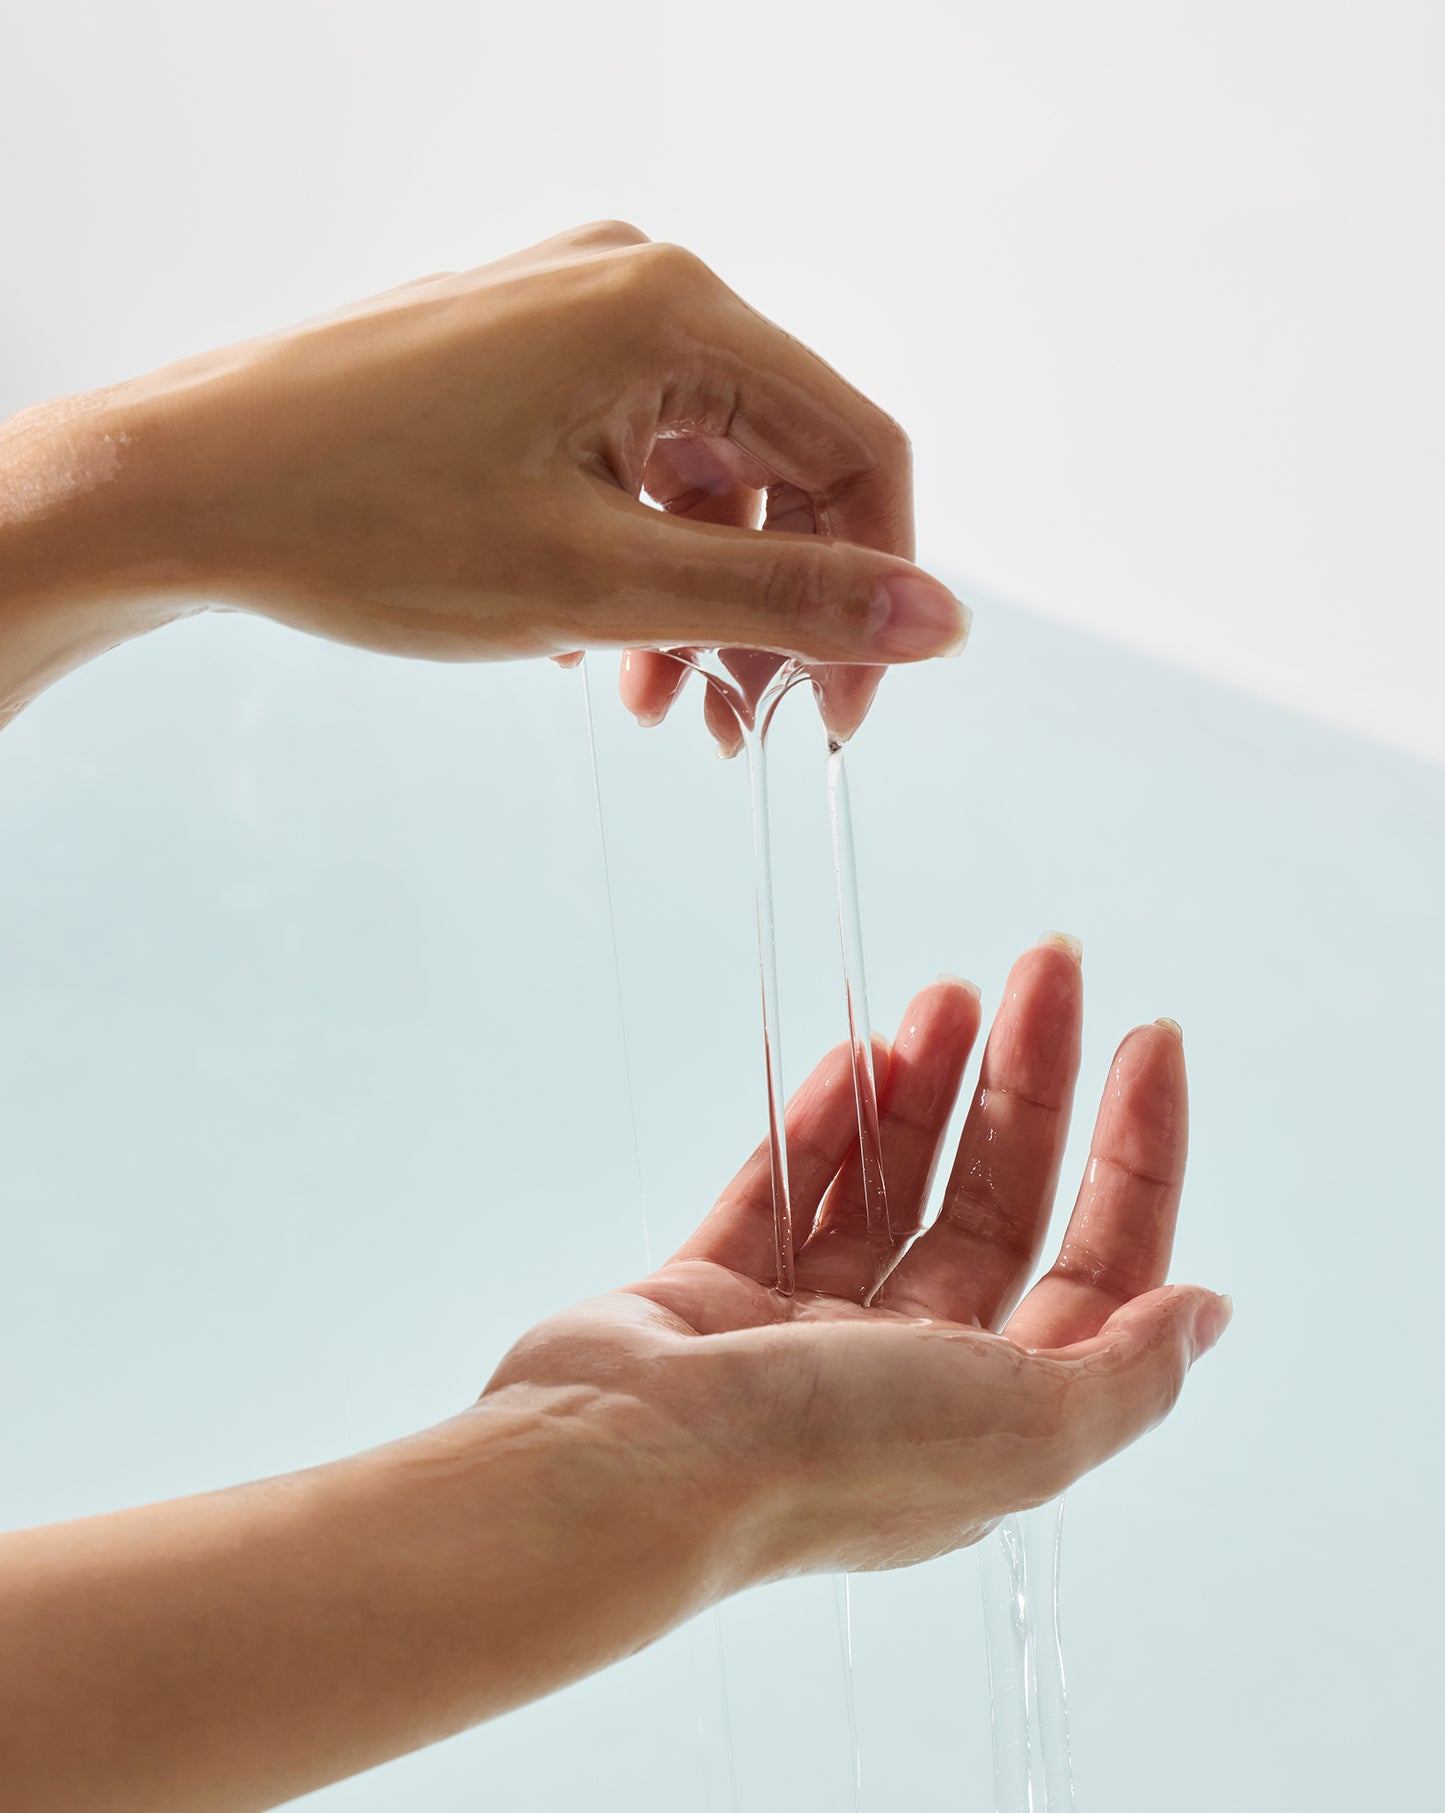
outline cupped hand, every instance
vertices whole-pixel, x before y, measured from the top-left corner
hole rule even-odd
[[[749,1579],[815,1568],[871,1569],[914,1562],[976,1540],[1006,1513],[1047,1500],[1148,1429],[1172,1408],[1191,1364],[1228,1324],[1229,1301],[1201,1288],[1165,1285],[1184,1172],[1188,1116],[1182,1039],[1170,1021],[1134,1029],[1118,1048],[1106,1082],[1083,1179],[1054,1264],[1026,1291],[1048,1231],[1079,1061],[1082,973],[1070,942],[1051,938],[1023,955],[1010,974],[936,1220],[919,1232],[943,1138],[979,1024],[978,996],[967,984],[945,977],[913,999],[892,1047],[876,1042],[890,1229],[869,1225],[864,1203],[847,1050],[829,1055],[795,1094],[787,1113],[798,1289],[791,1300],[776,1293],[768,1148],[757,1150],[683,1249],[646,1280],[542,1324],[508,1355],[488,1391],[579,1385],[630,1398],[659,1435],[644,1448],[682,1503],[725,1503],[724,1536]]]
[[[815,663],[833,728],[846,735],[866,710],[881,663],[922,659],[960,646],[968,616],[946,588],[913,566],[909,445],[898,426],[804,347],[748,307],[693,255],[618,223],[600,223],[472,271],[427,277],[316,321],[171,367],[45,419],[63,436],[93,435],[106,460],[104,497],[124,529],[129,566],[175,587],[337,639],[391,652],[451,660],[562,653],[588,647],[746,646]],[[677,664],[636,651],[627,658],[623,697],[644,722],[661,717],[680,683]]]

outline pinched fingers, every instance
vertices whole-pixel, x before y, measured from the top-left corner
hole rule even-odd
[[[878,676],[833,673],[833,666],[915,660],[961,647],[969,614],[943,585],[914,567],[911,448],[899,425],[808,349],[746,305],[695,257],[676,246],[640,245],[620,250],[629,360],[637,366],[651,419],[633,408],[619,445],[639,447],[640,467],[624,455],[619,468],[624,494],[636,484],[665,505],[665,518],[630,499],[632,532],[618,543],[618,555],[634,563],[634,578],[602,573],[616,619],[604,636],[654,647],[733,643],[796,655],[817,665],[824,718],[835,735],[848,736],[866,712]],[[646,682],[653,664],[642,663],[636,697],[650,718],[669,703]],[[598,524],[591,539],[605,565],[607,537]],[[758,502],[765,496],[764,535],[755,534]],[[635,577],[639,561],[648,567],[645,585]]]

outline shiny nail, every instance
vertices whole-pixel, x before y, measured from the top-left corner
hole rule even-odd
[[[875,602],[874,652],[886,657],[915,658],[959,655],[967,641],[972,619],[971,611],[940,585],[921,574],[898,573],[881,582]]]
[[[1206,1303],[1197,1313],[1194,1328],[1194,1349],[1196,1358],[1209,1351],[1218,1341],[1230,1324],[1233,1313],[1232,1297],[1223,1294]]]

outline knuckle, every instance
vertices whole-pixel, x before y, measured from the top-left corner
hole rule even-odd
[[[695,253],[676,243],[664,241],[649,241],[639,248],[636,260],[646,283],[668,297],[693,294],[714,284],[716,280],[709,267]]]
[[[571,238],[578,246],[640,246],[650,243],[650,237],[634,224],[620,219],[603,219],[588,223],[574,230]]]
[[[877,413],[875,438],[882,457],[887,463],[903,470],[910,470],[912,461],[912,444],[909,435],[898,421],[880,408]]]

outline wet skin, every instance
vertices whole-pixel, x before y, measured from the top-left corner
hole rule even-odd
[[[776,1295],[767,1154],[754,1155],[683,1250],[651,1277],[547,1321],[511,1351],[477,1404],[433,1430],[283,1479],[0,1538],[0,1779],[30,1813],[270,1806],[529,1700],[635,1649],[704,1605],[750,1584],[803,1569],[894,1566],[970,1542],[1006,1511],[1047,1498],[1158,1420],[1229,1313],[1209,1291],[1164,1285],[1185,1157],[1185,1080],[1178,1032],[1163,1024],[1131,1033],[1111,1068],[1088,1172],[1056,1266],[1019,1302],[1046,1230],[1077,1063],[1082,981],[1073,951],[1055,941],[1026,954],[1012,974],[938,1221],[910,1244],[979,1017],[976,994],[952,979],[923,990],[877,1059],[893,1237],[863,1218],[848,1055],[827,1058],[789,1107],[799,1294]],[[644,723],[664,714],[687,672],[663,648],[737,645],[794,654],[814,667],[833,730],[855,727],[886,663],[956,647],[967,617],[946,591],[914,568],[907,443],[896,425],[679,249],[605,222],[478,271],[427,278],[314,323],[26,413],[0,428],[0,722],[84,659],[211,602],[399,655],[468,660],[624,647],[623,699]],[[728,742],[711,690],[708,723]]]
[[[950,652],[962,644],[968,615],[944,587],[914,567],[910,454],[903,431],[814,354],[748,307],[691,253],[605,221],[472,271],[432,275],[298,327],[184,361],[132,382],[28,410],[0,428],[0,722],[69,669],[123,640],[206,606],[249,610],[321,635],[400,655],[463,661],[624,647],[623,699],[644,724],[659,721],[686,673],[650,647],[733,644],[792,653],[815,665],[829,723],[846,735],[863,716],[884,663]]]
[[[685,1247],[647,1280],[541,1326],[507,1358],[489,1389],[609,1377],[723,1457],[731,1479],[751,1478],[760,1503],[783,1497],[752,1572],[903,1565],[975,1540],[1007,1512],[1047,1500],[1151,1425],[1173,1405],[1190,1364],[1224,1329],[1229,1306],[1212,1292],[1165,1284],[1185,1171],[1187,1094],[1182,1039],[1171,1021],[1135,1029],[1118,1049],[1104,1090],[1085,1174],[1054,1264],[1026,1295],[1049,1225],[1079,1061],[1082,971],[1073,942],[1051,937],[1022,956],[1011,971],[935,1222],[919,1232],[943,1138],[979,1023],[978,995],[967,983],[943,977],[911,1001],[893,1046],[874,1041],[891,1227],[869,1227],[864,1206],[851,1069],[845,1047],[829,1055],[788,1106],[797,1290],[791,1299],[777,1293],[768,1146],[759,1148]]]
[[[973,989],[944,978],[915,997],[893,1044],[876,1050],[895,1241],[868,1229],[862,1210],[848,1054],[825,1058],[789,1105],[800,1293],[784,1301],[770,1287],[772,1237],[766,1148],[753,1154],[689,1242],[652,1276],[547,1321],[512,1348],[476,1405],[445,1423],[369,1453],[274,1481],[0,1538],[0,1778],[28,1813],[230,1813],[272,1805],[498,1714],[635,1650],[710,1602],[758,1582],[805,1570],[899,1566],[978,1539],[1005,1512],[1046,1499],[1147,1429],[1173,1406],[1191,1362],[1223,1331],[1228,1302],[1201,1288],[1164,1285],[1185,1163],[1186,1109],[1182,1041],[1168,1022],[1136,1029],[1121,1044],[1107,1078],[1085,1176],[1054,1265],[1023,1295],[1045,1237],[1077,1066],[1082,979],[1074,951],[1055,939],[1025,954],[1011,973],[937,1220],[910,1245],[980,1014]]]

